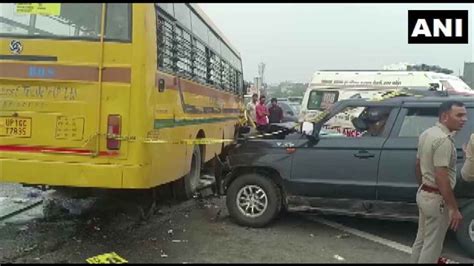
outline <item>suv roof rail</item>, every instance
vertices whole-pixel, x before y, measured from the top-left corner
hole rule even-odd
[[[442,97],[448,97],[449,95],[447,91],[445,90],[441,91],[433,89],[428,90],[414,89],[408,89],[407,92],[414,95],[415,96],[419,96]]]

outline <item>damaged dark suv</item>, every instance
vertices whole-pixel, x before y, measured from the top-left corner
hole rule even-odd
[[[314,211],[331,214],[353,215],[383,219],[417,221],[418,211],[416,203],[416,192],[418,187],[415,175],[415,166],[418,137],[424,130],[434,125],[438,118],[438,108],[442,102],[451,99],[464,102],[468,111],[468,122],[461,131],[457,132],[455,139],[458,156],[457,163],[459,175],[464,158],[462,145],[468,142],[470,134],[474,131],[474,99],[466,97],[397,97],[376,102],[361,99],[340,101],[333,105],[329,114],[318,123],[304,123],[302,132],[289,133],[282,139],[254,139],[241,142],[227,156],[227,169],[224,173],[219,191],[226,194],[227,207],[231,216],[238,224],[254,227],[262,227],[270,223],[282,210],[295,211]],[[456,234],[457,240],[474,257],[474,184],[464,181],[459,177],[454,191],[464,219]]]

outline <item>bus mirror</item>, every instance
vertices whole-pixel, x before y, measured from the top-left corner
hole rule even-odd
[[[248,92],[249,83],[246,81],[244,81],[243,84],[243,95],[246,95]]]
[[[164,92],[165,88],[165,83],[164,79],[159,79],[158,86],[158,91],[161,92],[159,93]]]

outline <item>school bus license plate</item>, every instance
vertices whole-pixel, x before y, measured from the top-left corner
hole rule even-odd
[[[31,137],[31,118],[9,117],[0,117],[0,136],[19,137]]]

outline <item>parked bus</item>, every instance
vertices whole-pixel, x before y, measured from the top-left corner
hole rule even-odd
[[[0,17],[0,181],[56,187],[114,188],[119,189],[148,189],[172,182],[176,191],[184,197],[190,197],[198,186],[201,166],[212,159],[215,154],[220,154],[226,143],[203,145],[176,144],[172,141],[206,138],[233,139],[243,99],[242,63],[239,53],[197,5],[181,3],[154,4],[150,3],[131,4],[127,3],[66,3],[22,4],[2,3]]]

